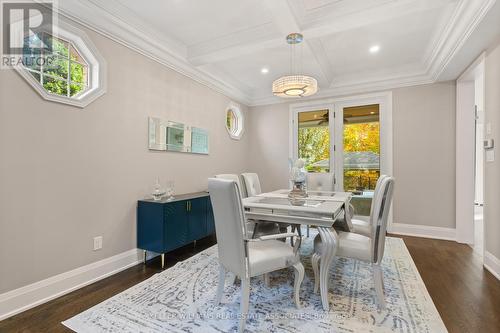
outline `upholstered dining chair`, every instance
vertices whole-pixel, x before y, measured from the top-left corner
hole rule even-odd
[[[392,199],[394,184],[394,178],[390,177],[386,177],[381,180],[379,189],[380,193],[374,200],[373,205],[373,212],[370,217],[371,237],[349,232],[338,232],[338,243],[332,245],[337,247],[336,252],[336,256],[350,258],[371,263],[373,271],[373,278],[378,301],[378,306],[383,309],[386,303],[385,302],[383,282],[383,273],[381,268],[381,264],[384,253],[386,232],[388,216]],[[314,252],[311,259],[313,268],[315,282],[314,291],[317,292],[319,285],[319,279],[318,275],[321,262],[321,256],[324,251],[322,242],[320,237],[316,236],[314,240]]]
[[[298,250],[301,241],[294,242],[297,246],[293,247],[284,242],[278,241],[279,238],[296,237],[294,233],[288,233],[262,236],[256,239],[247,237],[245,214],[241,199],[241,195],[237,183],[233,180],[212,178],[207,181],[214,213],[218,247],[219,265],[219,275],[216,299],[218,305],[221,301],[227,272],[231,272],[241,278],[241,299],[240,303],[241,315],[238,331],[243,332],[245,327],[249,304],[250,278],[293,266],[295,271],[294,294],[295,305],[300,309],[299,290],[304,277],[304,268],[300,261]]]
[[[329,191],[334,192],[334,173],[307,173],[306,180],[307,191]]]
[[[307,173],[306,178],[306,187],[308,191],[325,191],[334,192],[334,173]],[[308,238],[310,235],[310,228],[308,224],[306,227],[306,234]]]
[[[254,173],[244,173],[241,175],[244,181],[247,192],[249,197],[256,196],[262,193],[260,182],[258,174]],[[291,224],[279,223],[280,232],[286,232],[289,225],[293,231],[297,230],[299,235],[302,236],[301,232],[300,225]]]
[[[275,223],[261,221],[247,220],[247,230],[252,238],[258,237],[269,234],[275,234],[280,232],[279,225]],[[219,174],[214,177],[216,178],[229,180],[233,180],[238,186],[239,191],[242,198],[247,197],[247,193],[246,188],[241,180],[240,176],[236,174]]]
[[[370,211],[370,216],[352,216],[351,219],[352,232],[360,234],[371,238],[372,231],[371,233],[370,217],[373,213],[374,207],[374,202],[379,194],[381,185],[383,180],[389,176],[385,175],[381,175],[378,179],[375,187],[374,194]],[[354,215],[354,209],[351,214]]]

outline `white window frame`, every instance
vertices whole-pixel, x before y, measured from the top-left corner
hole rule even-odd
[[[224,115],[224,121],[225,127],[231,139],[236,140],[240,140],[244,133],[245,125],[245,121],[243,113],[240,108],[239,104],[232,102],[231,101],[225,110]],[[227,114],[230,110],[233,112],[236,118],[236,129],[232,130],[227,126]]]
[[[46,100],[65,104],[83,108],[101,96],[106,92],[107,84],[106,62],[85,32],[59,19],[57,25],[52,28],[52,35],[56,37],[72,43],[77,50],[86,61],[88,65],[88,88],[84,91],[71,97],[59,95],[50,92],[45,89],[36,78],[32,75],[28,69],[21,65],[14,67],[17,72],[27,81],[40,96]]]

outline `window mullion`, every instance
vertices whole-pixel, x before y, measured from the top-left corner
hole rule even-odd
[[[68,43],[68,64],[67,81],[67,97],[71,97],[70,87],[71,73],[71,43]]]

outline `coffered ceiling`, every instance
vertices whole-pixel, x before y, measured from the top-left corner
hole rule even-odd
[[[289,49],[284,37],[291,32],[301,32],[306,40],[300,47],[303,74],[317,77],[320,90],[318,96],[330,96],[433,82],[437,80],[472,32],[486,15],[497,0],[207,0],[66,0],[59,1],[60,11],[70,17],[121,42],[166,65],[247,105],[267,104],[282,101],[271,93],[272,80],[289,73]],[[379,51],[375,53],[368,52],[372,46],[379,46]],[[260,71],[264,68],[269,71],[265,74]],[[457,76],[462,69],[455,69]]]

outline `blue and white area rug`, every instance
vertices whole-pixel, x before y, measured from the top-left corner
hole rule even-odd
[[[370,265],[352,260],[338,258],[332,266],[330,280],[330,312],[322,311],[320,296],[313,293],[312,269],[310,262],[313,236],[304,240],[301,252],[306,274],[301,290],[302,309],[296,309],[293,300],[293,268],[271,273],[271,284],[268,288],[260,278],[253,278],[251,288],[249,317],[247,321],[246,332],[425,332],[433,333],[447,331],[432,301],[403,241],[396,238],[387,238],[386,250],[383,266],[387,310],[377,311],[375,292]],[[234,285],[226,284],[222,305],[214,305],[218,274],[217,245],[206,250],[67,320],[63,324],[78,333],[121,332],[179,332],[208,333],[232,332],[237,330],[239,310],[240,287],[238,282]]]

